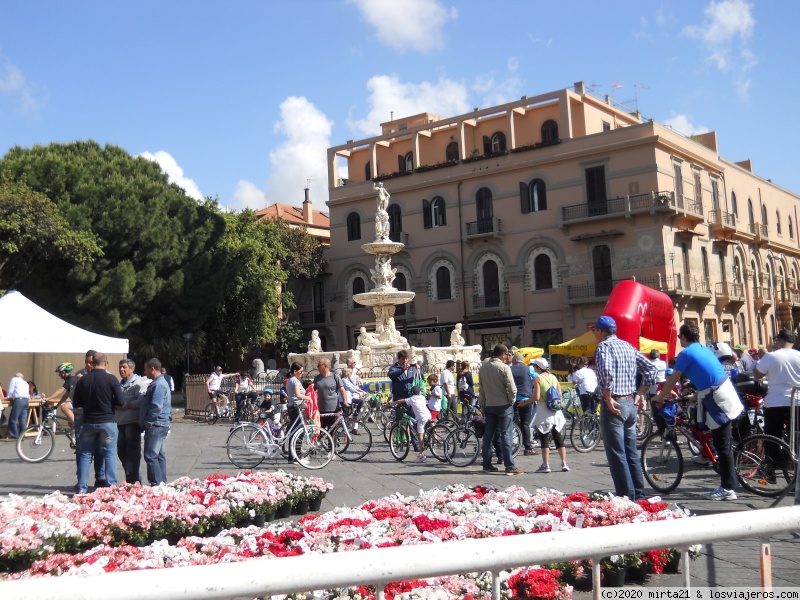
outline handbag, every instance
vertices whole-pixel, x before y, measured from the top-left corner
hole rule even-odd
[[[562,396],[558,384],[557,380],[551,384],[546,393],[546,405],[549,410],[557,411],[563,408]]]

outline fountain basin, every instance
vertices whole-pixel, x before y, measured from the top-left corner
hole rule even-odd
[[[365,306],[397,305],[411,302],[415,296],[415,292],[397,290],[393,288],[377,291],[372,291],[354,295],[353,300],[358,303]]]
[[[393,242],[388,240],[376,240],[372,242],[364,244],[361,247],[364,251],[372,255],[385,254],[389,255],[398,253],[404,248],[405,244],[397,242]]]

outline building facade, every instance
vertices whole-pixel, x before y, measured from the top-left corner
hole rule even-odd
[[[360,247],[374,238],[375,198],[373,183],[381,180],[391,194],[389,212],[392,239],[407,245],[393,260],[396,288],[417,292],[415,300],[396,315],[397,324],[412,345],[444,345],[455,322],[463,322],[468,344],[482,343],[486,349],[500,340],[523,346],[561,342],[581,334],[601,314],[611,290],[618,281],[631,278],[668,294],[674,301],[677,321],[696,321],[706,341],[723,341],[750,346],[768,344],[776,330],[800,321],[800,237],[797,232],[800,197],[754,174],[750,162],[731,162],[719,156],[715,132],[689,138],[593,93],[580,82],[572,87],[449,118],[423,114],[382,124],[382,134],[328,149],[330,232],[324,298],[326,309],[339,317],[319,323],[336,349],[352,348],[359,327],[374,320],[371,310],[353,303],[352,295],[370,290],[370,258]]]

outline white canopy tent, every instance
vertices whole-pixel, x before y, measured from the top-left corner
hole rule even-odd
[[[55,373],[55,367],[62,362],[72,362],[77,370],[83,367],[85,352],[90,349],[103,352],[109,357],[109,370],[116,374],[117,361],[129,352],[129,343],[127,339],[110,337],[90,332],[73,325],[49,313],[16,291],[9,291],[0,300],[0,381],[5,387],[15,372],[22,372],[27,380],[35,381],[41,393],[52,394],[62,383]]]

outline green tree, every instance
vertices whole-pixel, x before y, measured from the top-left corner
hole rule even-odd
[[[33,300],[62,317],[90,330],[130,337],[132,346],[177,353],[175,342],[184,333],[198,330],[223,297],[227,283],[223,269],[225,262],[214,250],[225,229],[225,222],[215,201],[196,202],[175,184],[170,184],[166,175],[156,163],[142,158],[135,158],[119,147],[87,141],[27,148],[15,147],[0,161],[0,177],[25,185],[55,203],[73,231],[93,235],[102,253],[90,262],[63,255],[47,257],[35,263],[22,288]]]
[[[0,180],[0,290],[16,288],[29,276],[33,267],[40,263],[58,259],[68,260],[84,268],[90,267],[95,259],[103,254],[92,232],[74,231],[59,212],[57,206],[45,196],[33,191],[23,184]]]

